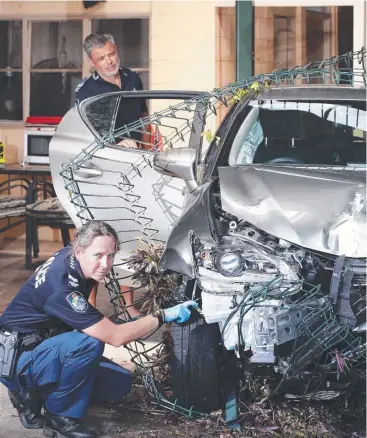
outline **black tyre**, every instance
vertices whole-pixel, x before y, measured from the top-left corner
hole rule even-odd
[[[179,405],[188,408],[194,406],[199,410],[203,412],[211,412],[221,407],[220,396],[219,362],[220,334],[218,324],[206,324],[204,319],[200,317],[196,321],[192,321],[184,326],[173,324],[171,329],[173,345],[172,358],[172,385],[173,397],[177,400]]]

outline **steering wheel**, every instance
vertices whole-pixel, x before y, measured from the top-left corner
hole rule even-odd
[[[292,157],[277,157],[266,162],[265,164],[276,164],[280,163],[291,164],[302,164],[304,163],[300,160],[296,158]]]

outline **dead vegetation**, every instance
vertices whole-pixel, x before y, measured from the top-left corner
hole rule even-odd
[[[124,425],[120,426],[119,433],[108,435],[112,437],[123,436],[127,438],[146,438],[150,437],[169,438],[177,437],[198,438],[265,438],[269,437],[286,438],[302,437],[309,438],[366,438],[365,425],[365,394],[361,394],[325,402],[288,401],[283,398],[277,398],[272,394],[266,381],[260,379],[253,381],[243,396],[239,406],[238,422],[241,428],[237,430],[230,430],[226,424],[225,413],[220,410],[212,413],[206,417],[190,420],[157,406],[142,383],[141,376],[137,373],[133,389],[128,398],[119,404],[111,406],[114,415],[125,419]],[[170,336],[168,330],[164,334],[165,341],[160,347],[152,358],[157,381],[168,398],[170,394],[170,369],[169,365],[170,357]],[[134,419],[127,422],[127,418]]]
[[[110,407],[109,418],[121,418],[122,422],[118,425],[114,424],[114,428],[107,431],[111,437],[140,438],[156,437],[163,438],[183,437],[192,438],[266,438],[270,437],[293,438],[297,437],[314,438],[361,438],[366,436],[364,428],[364,418],[347,409],[343,412],[336,404],[325,403],[309,404],[295,404],[283,402],[255,402],[248,405],[241,405],[239,418],[240,430],[231,430],[227,427],[223,411],[214,412],[204,418],[189,420],[158,407],[152,402],[145,389],[140,384],[136,384],[128,398],[121,403]]]

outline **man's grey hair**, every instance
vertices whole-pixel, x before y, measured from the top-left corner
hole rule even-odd
[[[84,41],[83,46],[85,53],[90,57],[93,48],[101,48],[108,42],[110,42],[116,46],[114,38],[111,34],[107,33],[94,33],[87,36]]]
[[[93,242],[96,237],[103,236],[109,236],[115,240],[116,248],[116,252],[118,252],[120,248],[120,243],[116,232],[110,225],[105,222],[97,220],[93,220],[88,222],[80,227],[75,233],[74,239],[72,245],[72,254],[76,253],[75,252],[75,248],[77,247],[82,250],[86,250]]]

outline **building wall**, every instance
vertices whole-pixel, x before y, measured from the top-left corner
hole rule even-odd
[[[81,1],[0,1],[0,19],[43,19],[47,20],[64,19],[69,17],[92,18],[150,18],[149,58],[150,78],[150,89],[212,90],[216,85],[215,80],[216,72],[215,55],[216,31],[215,22],[216,6],[215,2],[207,1],[190,2],[181,1],[108,1],[85,10]],[[10,122],[4,123],[0,122],[0,139],[6,144],[7,162],[12,163],[19,163],[23,158],[23,142],[24,122]],[[150,111],[156,111],[161,109],[159,103],[151,105]],[[13,237],[15,233],[24,233],[21,229],[4,235]],[[84,38],[89,32],[84,25]],[[84,70],[82,76],[88,75],[88,70]],[[41,237],[48,238],[48,234],[43,233]]]

